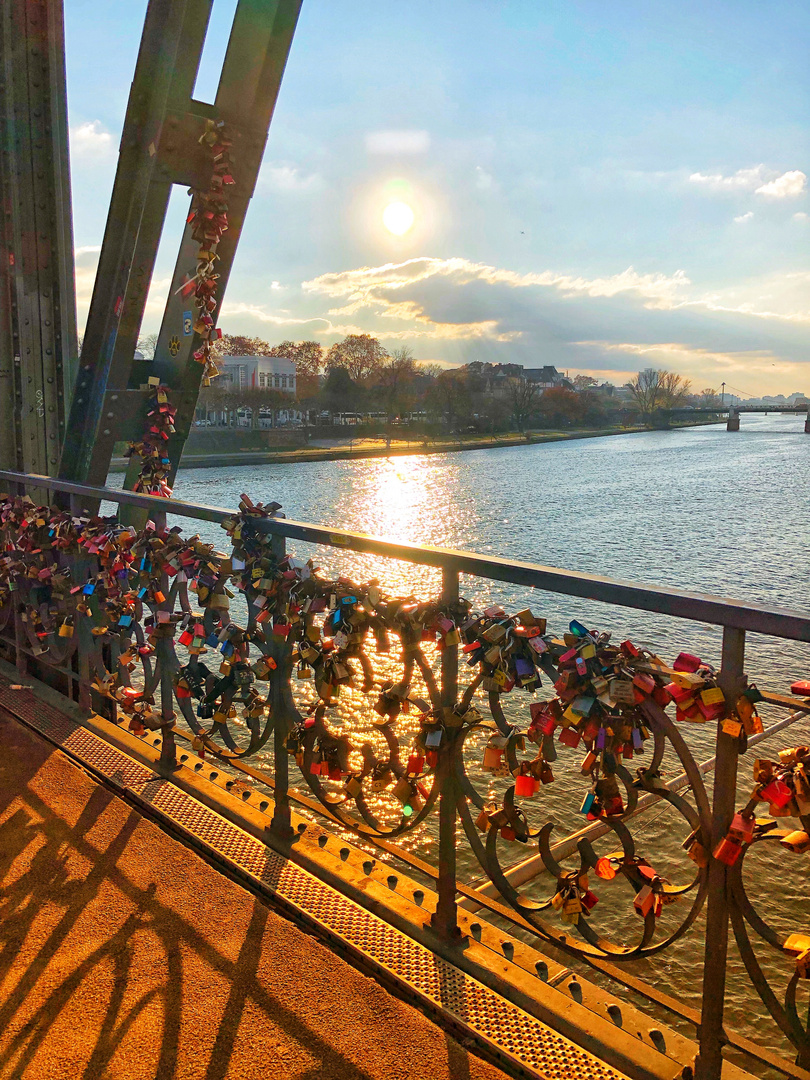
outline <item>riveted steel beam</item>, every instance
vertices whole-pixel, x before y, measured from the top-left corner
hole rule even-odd
[[[4,0],[0,7],[0,463],[55,476],[66,426],[67,402],[77,363],[77,345],[62,4],[61,0]]]
[[[167,446],[174,476],[193,418],[203,368],[191,356],[200,347],[200,338],[189,330],[186,314],[193,305],[177,293],[186,276],[195,272],[197,247],[185,226],[154,359],[146,363],[133,360],[172,186],[176,184],[206,191],[211,177],[211,158],[198,142],[207,119],[224,120],[232,138],[237,182],[229,199],[229,228],[219,246],[217,303],[222,299],[262,159],[267,134],[302,0],[239,0],[214,103],[204,103],[190,98],[199,67],[212,0],[150,0],[124,128],[115,183],[60,470],[63,479],[103,484],[116,440],[140,438],[145,425],[146,379],[154,375],[170,388],[172,404],[177,405],[176,432]]]

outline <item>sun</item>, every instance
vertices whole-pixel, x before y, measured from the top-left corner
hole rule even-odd
[[[384,226],[393,234],[397,236],[402,236],[414,225],[415,215],[411,206],[401,201],[394,201],[386,206],[382,214]]]

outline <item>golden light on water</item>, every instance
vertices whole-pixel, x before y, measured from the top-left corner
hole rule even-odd
[[[388,204],[383,211],[383,224],[393,235],[402,236],[414,225],[415,215],[411,206],[401,201],[395,201]]]

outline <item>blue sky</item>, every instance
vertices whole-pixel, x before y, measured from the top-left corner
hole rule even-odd
[[[270,341],[313,337],[328,345],[349,332],[375,332],[388,348],[408,344],[419,358],[453,364],[479,359],[588,372],[621,381],[642,366],[665,366],[687,375],[699,388],[727,383],[753,394],[810,391],[810,222],[807,52],[810,44],[810,7],[802,2],[554,2],[535,0],[409,0],[304,0],[262,168],[220,320],[225,332],[256,334]],[[86,314],[146,4],[65,0],[79,323]],[[143,330],[158,327],[187,203],[185,192],[175,192]],[[197,97],[212,101],[235,1],[216,0]],[[382,210],[393,200],[412,206],[415,224],[400,238],[382,225]]]

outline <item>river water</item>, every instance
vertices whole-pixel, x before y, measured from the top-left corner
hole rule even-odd
[[[803,433],[803,416],[743,416],[740,433],[727,433],[723,425],[528,446],[426,456],[181,470],[174,490],[177,499],[232,508],[243,491],[256,500],[281,502],[288,517],[396,540],[443,546],[783,607],[809,614],[810,553],[804,516],[810,471],[810,438]],[[720,657],[720,630],[704,625],[463,577],[461,592],[477,606],[496,601],[547,616],[550,631],[562,633],[572,617],[615,636],[651,644],[668,661],[684,649],[716,664]],[[782,932],[807,930],[807,859],[771,845],[759,845],[745,871],[751,895]],[[438,573],[385,559],[292,543],[295,554],[314,555],[323,569],[365,581],[375,577],[392,594],[426,597],[438,592]],[[583,825],[578,809],[588,784],[578,771],[580,752],[561,750],[556,781],[525,806],[533,826],[555,820],[554,840]],[[639,852],[673,882],[687,882],[692,866],[679,848],[689,829],[676,811],[654,809],[632,823]],[[790,681],[810,675],[808,646],[748,635],[745,670],[760,687],[786,692]],[[690,933],[655,960],[634,963],[633,969],[694,1005],[700,1000],[694,972],[702,950],[702,918]],[[597,882],[600,901],[591,921],[617,941],[635,942],[640,928],[627,891]],[[786,1048],[749,987],[735,972],[730,984],[730,1022],[761,1041]],[[340,717],[359,739],[374,739],[368,699],[352,692],[341,700]],[[498,798],[508,781],[479,770],[484,735],[471,741],[467,768],[480,789]],[[698,761],[713,756],[711,725],[691,725],[683,732]],[[772,757],[780,747],[810,742],[810,723],[799,722],[759,752]],[[527,724],[529,695],[515,691],[506,698],[506,710],[511,720]],[[427,858],[436,850],[433,823],[406,843]],[[782,997],[791,967],[778,957],[768,963],[777,997]],[[460,873],[473,879],[481,874],[465,840],[459,846]],[[751,785],[752,753],[741,760],[739,799],[744,802]],[[498,850],[504,866],[526,856],[522,845],[501,843]],[[687,908],[677,903],[665,908],[660,925],[672,929]],[[194,522],[194,528],[223,547],[226,538],[219,528]],[[529,896],[550,896],[548,876],[525,888]],[[311,683],[296,688],[304,702],[312,697]],[[417,726],[413,717],[401,720],[402,734]],[[762,710],[766,725],[785,714]],[[668,776],[681,771],[676,761],[667,759]],[[616,847],[607,840],[595,845],[601,853]],[[377,810],[391,809],[382,796]]]

